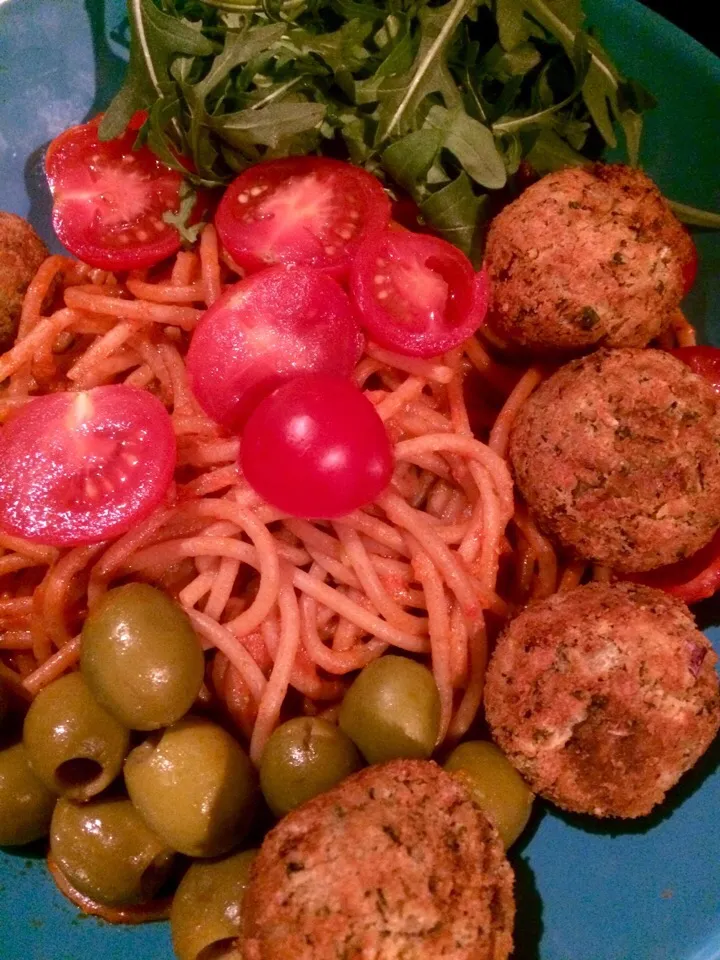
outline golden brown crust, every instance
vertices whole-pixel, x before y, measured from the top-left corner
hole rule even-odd
[[[707,544],[720,524],[720,402],[710,386],[677,359],[661,350],[622,349],[601,351],[565,365],[540,386],[520,411],[511,434],[510,455],[516,482],[541,526],[581,557],[626,572],[646,571],[682,559]]]
[[[621,165],[597,164],[550,173],[532,186],[495,218],[488,234],[486,261],[493,291],[493,306],[488,320],[502,339],[537,352],[579,354],[600,346],[644,346],[664,330],[683,295],[682,265],[692,253],[692,242],[653,182],[643,172]]]
[[[253,866],[244,904],[246,938],[243,943],[245,960],[450,960],[505,960],[511,951],[514,910],[512,874],[496,831],[472,803],[463,786],[432,762],[407,760],[367,768],[290,814],[269,833]]]
[[[720,698],[715,665],[718,659],[706,637],[697,629],[686,605],[659,591],[639,585],[593,583],[531,605],[511,623],[500,638],[489,665],[485,694],[486,715],[496,741],[535,791],[567,810],[603,817],[637,817],[648,813],[707,749],[720,727]]]
[[[24,295],[31,280],[48,253],[46,247],[29,224],[16,215],[0,211],[0,351],[8,349],[11,345],[16,333]]]

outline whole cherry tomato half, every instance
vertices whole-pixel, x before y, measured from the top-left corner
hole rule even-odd
[[[189,382],[198,401],[209,416],[230,429],[240,429],[248,415],[263,398],[288,379],[300,373],[326,373],[349,377],[362,352],[364,337],[357,322],[353,304],[337,281],[322,272],[311,269],[275,267],[252,275],[227,290],[202,317],[194,333],[187,357]]]
[[[393,467],[392,449],[383,423],[371,403],[350,380],[318,374],[297,377],[281,387],[261,403],[249,417],[241,441],[240,464],[247,480],[265,500],[290,514],[307,518],[332,518],[345,515],[375,499],[389,483]]]
[[[108,141],[100,141],[98,137],[99,118],[88,123],[68,128],[50,144],[46,157],[46,172],[53,198],[53,227],[58,238],[71,253],[92,266],[117,271],[151,266],[174,254],[182,244],[176,228],[163,220],[164,213],[178,210],[182,175],[163,164],[146,146],[133,151],[136,134],[135,123],[131,125],[122,137]]]
[[[70,392],[51,393],[31,400],[0,429],[0,529],[28,540],[59,547],[87,544],[118,536],[146,517],[163,500],[172,479],[176,462],[176,441],[171,420],[162,403],[146,391],[124,385],[109,385],[78,393]]]
[[[274,264],[299,265],[325,270],[336,276],[345,276],[350,261],[364,238],[385,228],[390,218],[390,202],[379,180],[364,170],[351,164],[327,158],[304,156],[262,162],[247,168],[227,189],[218,207],[215,222],[220,239],[239,266],[248,271],[255,271]]]
[[[360,250],[351,267],[350,278],[351,291],[360,312],[360,321],[372,340],[381,346],[405,355],[425,357],[436,356],[460,344],[470,337],[484,321],[489,301],[488,281],[484,271],[476,275],[469,260],[460,250],[441,239],[404,230],[393,229],[369,238]]]

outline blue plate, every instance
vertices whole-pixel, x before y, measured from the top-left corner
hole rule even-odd
[[[517,960],[719,960],[720,949],[720,741],[685,779],[656,816],[624,828],[548,811],[539,815],[528,839],[513,856],[518,880]],[[42,157],[46,143],[60,131],[103,109],[119,81],[127,54],[122,0],[0,0],[0,208],[26,216],[53,247],[48,198],[42,173]],[[643,163],[667,194],[678,201],[720,209],[717,156],[720,139],[720,60],[634,0],[585,0],[589,15],[620,66],[656,93],[661,106],[648,120]],[[139,928],[113,928],[80,916],[56,891],[38,857],[24,851],[0,854],[0,960],[125,960],[130,954],[148,960],[170,960],[172,953],[166,924]],[[720,344],[720,235],[698,235],[701,262],[700,280],[688,303],[688,314],[707,339]],[[698,609],[699,619],[720,651],[720,614],[707,605]]]

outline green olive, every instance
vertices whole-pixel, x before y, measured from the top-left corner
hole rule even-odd
[[[97,703],[81,674],[76,672],[60,678],[39,693],[28,710],[24,723],[23,738],[28,757],[34,772],[51,790],[73,799],[86,800],[105,789],[120,773],[129,745],[129,731]]]
[[[428,758],[432,754],[438,738],[440,725],[440,704],[438,690],[432,673],[425,666],[401,656],[384,656],[364,667],[347,692],[341,706],[339,719],[340,727],[353,740],[370,765],[398,758]]]
[[[36,776],[30,766],[25,748],[21,742],[0,750],[0,846],[24,845],[47,835],[56,797]]]
[[[173,900],[170,917],[173,947],[178,960],[228,960],[239,955],[236,949],[236,941],[241,933],[242,919],[242,902],[249,879],[250,868],[258,851],[251,850],[240,852],[221,860],[194,863],[188,870],[180,884]]]
[[[320,718],[298,717],[283,724],[274,731],[264,750],[260,767],[260,784],[264,797],[273,813],[279,817],[315,796],[328,790],[361,767],[361,758],[351,739],[334,724]]]
[[[489,741],[470,741],[461,744],[452,752],[445,765],[445,769],[457,776],[464,782],[473,800],[495,825],[506,848],[510,847],[523,831],[530,817],[534,795],[515,769],[497,746]]]
[[[248,757],[234,738],[221,727],[205,719],[188,717],[160,734],[152,736],[129,754],[125,766],[125,779],[130,797],[150,827],[177,851],[195,857],[214,857],[226,853],[241,841],[251,825],[257,797],[257,778]]]
[[[110,590],[87,618],[82,633],[81,668],[89,686],[98,701],[123,724],[131,729],[152,730],[172,724],[185,715],[194,702],[202,683],[204,671],[204,659],[201,647],[188,618],[180,606],[160,590],[143,583],[135,583]]]
[[[129,800],[123,797],[94,798],[89,802],[81,804],[62,798],[57,803],[52,819],[50,834],[50,851],[60,870],[78,891],[102,903],[121,905],[143,902],[153,897],[168,877],[175,858],[174,852],[150,830]]]

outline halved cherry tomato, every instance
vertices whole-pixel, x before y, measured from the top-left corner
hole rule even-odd
[[[240,175],[227,189],[218,207],[215,222],[221,241],[239,265],[247,271],[254,271],[275,264],[312,266],[342,277],[359,245],[367,236],[384,228],[390,218],[390,202],[379,181],[361,168],[333,159],[306,156],[274,160],[254,165]]]
[[[689,604],[697,603],[714,595],[720,588],[720,530],[710,543],[690,557],[670,565],[628,578],[643,584],[661,589]]]
[[[720,348],[706,345],[702,346],[692,346],[673,349],[669,351],[689,367],[695,373],[709,381],[716,393],[720,394]]]
[[[173,477],[176,460],[175,436],[170,418],[160,401],[146,391],[123,385],[109,385],[78,393],[66,392],[50,394],[30,400],[0,431],[0,528],[25,539],[54,546],[68,546],[93,543],[122,534],[145,517],[161,502]]]
[[[688,232],[689,243],[687,256],[682,265],[682,271],[684,294],[687,295],[693,288],[696,280],[699,264],[699,258],[697,248],[689,233]]]
[[[264,400],[249,417],[241,442],[240,463],[247,480],[265,500],[292,514],[308,518],[332,518],[342,516],[374,500],[390,482],[393,466],[392,448],[383,423],[372,404],[350,380],[324,375],[307,375],[293,379]]]
[[[58,237],[71,253],[93,266],[113,270],[125,270],[152,266],[179,250],[181,240],[177,229],[163,221],[163,213],[178,210],[182,176],[159,161],[147,147],[132,150],[136,135],[132,126],[118,139],[103,142],[98,139],[98,119],[70,128],[61,134],[50,144],[46,157],[46,171],[53,198],[53,227]]]
[[[187,356],[187,368],[191,388],[207,415],[230,429],[239,429],[256,404],[290,377],[302,373],[326,373],[349,376],[362,354],[364,338],[357,321],[355,308],[338,282],[324,273],[310,269],[275,267],[250,276],[227,290],[202,317],[194,333]]]
[[[441,239],[401,230],[390,230],[367,240],[351,267],[350,280],[351,290],[360,311],[360,320],[372,339],[380,345],[406,355],[425,357],[435,356],[457,346],[473,334],[484,321],[489,299],[488,281],[484,271],[476,275],[469,260],[460,250]]]

